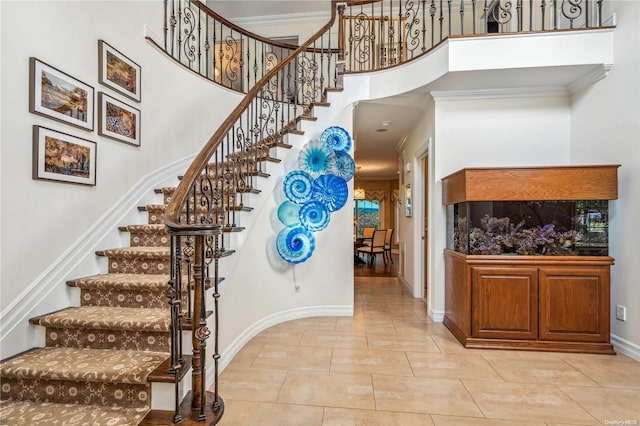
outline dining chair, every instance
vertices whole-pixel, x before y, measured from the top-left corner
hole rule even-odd
[[[386,233],[386,230],[376,229],[373,233],[371,245],[358,248],[358,253],[366,254],[368,259],[368,263],[371,267],[375,261],[377,255],[382,253],[385,266],[386,264],[386,258],[384,254],[384,245]]]
[[[377,229],[374,227],[365,227],[363,228],[362,239],[362,243],[368,246],[372,245],[371,244],[374,232]]]
[[[391,254],[392,245],[394,229],[390,228],[386,230],[384,246],[384,254],[393,264],[393,260]]]

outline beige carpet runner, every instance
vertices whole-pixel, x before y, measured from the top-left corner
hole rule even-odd
[[[131,247],[102,250],[95,254],[108,258],[108,273],[74,280],[66,283],[71,287],[80,289],[79,307],[73,307],[29,320],[36,327],[45,327],[46,347],[33,349],[0,362],[0,425],[138,425],[150,409],[151,387],[146,377],[169,356],[170,323],[168,303],[164,293],[167,287],[170,257],[168,237],[162,224],[165,204],[146,208],[149,213],[149,225],[130,225],[119,229],[130,234]],[[172,194],[172,189],[162,189],[166,196]]]

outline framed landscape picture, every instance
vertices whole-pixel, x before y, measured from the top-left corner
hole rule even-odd
[[[100,92],[98,96],[99,123],[98,128],[98,135],[105,136],[123,142],[138,146],[140,146],[140,133],[141,115],[140,110],[109,96],[104,93]]]
[[[33,130],[33,179],[55,181],[92,186],[96,186],[96,143],[91,141],[43,127],[34,125]]]
[[[73,125],[89,131],[93,131],[94,121],[94,88],[31,56],[30,61],[30,88],[29,111],[37,114]]]
[[[99,82],[104,85],[138,102],[141,102],[141,67],[101,39],[98,43],[99,51]]]

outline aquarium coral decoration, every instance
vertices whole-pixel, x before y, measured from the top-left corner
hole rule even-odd
[[[565,231],[557,231],[554,224],[547,224],[530,228],[524,228],[524,220],[515,225],[509,217],[498,218],[485,215],[480,222],[480,227],[472,227],[469,233],[469,242],[470,254],[479,255],[498,255],[502,254],[535,255],[575,255],[574,249],[578,234],[573,230]]]

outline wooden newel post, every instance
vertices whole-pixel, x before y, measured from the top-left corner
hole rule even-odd
[[[198,411],[201,407],[202,393],[202,381],[206,379],[203,376],[203,357],[204,357],[202,341],[198,337],[198,327],[196,323],[201,317],[202,313],[205,312],[205,308],[202,304],[204,297],[203,293],[204,283],[203,269],[204,259],[204,245],[202,236],[195,236],[195,250],[193,266],[194,289],[193,302],[192,339],[193,356],[192,359],[192,391],[191,408]]]

